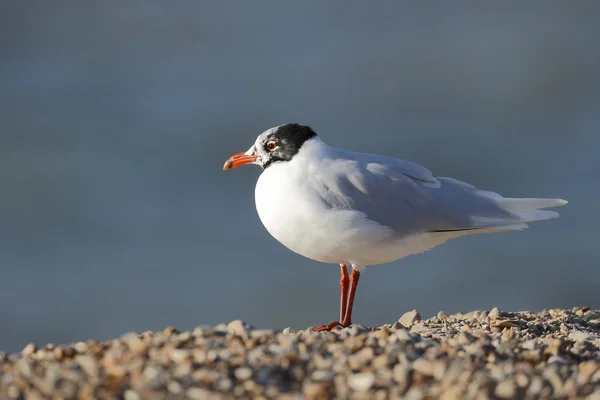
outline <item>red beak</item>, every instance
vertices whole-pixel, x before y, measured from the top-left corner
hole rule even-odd
[[[247,155],[244,153],[237,153],[230,157],[225,163],[223,167],[224,171],[242,166],[243,165],[248,164],[253,162],[259,158],[259,156],[253,155]]]

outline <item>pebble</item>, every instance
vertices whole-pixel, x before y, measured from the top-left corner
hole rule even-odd
[[[569,332],[568,336],[571,340],[576,341],[584,341],[589,339],[593,336],[592,335],[586,332],[578,331],[579,330],[576,330]]]
[[[365,392],[369,390],[373,385],[375,381],[375,375],[372,373],[356,373],[348,377],[348,386],[353,390],[360,392]]]
[[[495,395],[500,398],[511,399],[515,398],[516,394],[516,386],[515,382],[511,379],[499,383],[495,389]]]
[[[403,326],[408,328],[412,326],[415,322],[421,321],[421,315],[414,309],[411,311],[404,313],[398,322],[402,324]]]
[[[191,388],[186,391],[186,396],[188,399],[195,400],[206,400],[214,397],[211,393],[211,392],[204,389],[198,388]]]
[[[495,307],[489,312],[488,317],[488,318],[493,319],[501,317],[501,312],[498,307]]]
[[[296,332],[296,330],[294,328],[288,327],[284,329],[282,333],[285,335],[295,334]]]
[[[132,390],[126,390],[124,394],[124,399],[127,400],[140,400],[141,398],[139,395],[139,394]]]
[[[64,398],[122,398],[126,400],[162,398],[214,399],[227,398],[274,398],[291,399],[350,398],[354,399],[425,398],[461,399],[466,398],[564,398],[575,392],[582,398],[598,399],[600,382],[600,311],[586,308],[544,310],[540,312],[501,312],[495,307],[489,312],[477,310],[462,314],[447,315],[441,311],[434,318],[422,320],[416,309],[407,313],[397,322],[372,329],[358,324],[331,332],[318,333],[290,328],[280,331],[257,329],[240,320],[214,326],[200,326],[189,332],[180,332],[171,326],[160,332],[130,333],[106,342],[89,341],[63,345],[28,345],[19,353],[0,355],[0,398],[42,399],[54,396]]]
[[[37,347],[35,344],[31,343],[27,345],[26,345],[22,352],[23,356],[27,356],[31,355],[37,351]]]
[[[96,377],[99,373],[97,361],[94,357],[87,355],[79,355],[74,359],[90,377]]]
[[[235,335],[243,337],[247,337],[249,333],[250,330],[252,330],[252,327],[248,324],[241,320],[235,320],[231,322],[226,326],[227,331],[232,334]]]
[[[177,394],[181,393],[183,389],[181,385],[176,381],[171,381],[167,386],[168,392],[172,394]]]
[[[312,376],[312,380],[317,381],[329,381],[335,378],[335,374],[333,371],[329,370],[317,370],[313,372]]]
[[[253,373],[251,369],[247,367],[241,367],[236,369],[234,374],[237,379],[241,381],[244,381],[250,378],[251,378]]]
[[[341,331],[342,336],[356,336],[369,331],[370,329],[367,327],[363,325],[354,324],[349,327],[343,328]]]
[[[328,383],[308,381],[303,384],[302,391],[305,398],[310,399],[319,399],[328,398],[329,387]]]

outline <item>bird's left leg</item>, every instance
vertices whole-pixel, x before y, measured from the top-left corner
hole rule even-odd
[[[350,277],[350,284],[348,302],[346,311],[344,316],[341,321],[341,326],[347,327],[352,324],[351,319],[354,299],[356,291],[360,276],[360,272],[353,267]]]

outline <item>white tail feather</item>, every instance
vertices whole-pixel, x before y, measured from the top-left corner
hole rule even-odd
[[[503,208],[513,211],[527,211],[548,208],[562,206],[568,203],[566,200],[560,199],[529,198],[528,198],[498,198],[497,201]]]
[[[551,219],[559,217],[558,213],[553,211],[541,210],[539,209],[566,205],[568,201],[561,199],[550,199],[528,198],[518,199],[520,198],[501,198],[496,200],[500,206],[518,216],[520,220],[524,223]]]

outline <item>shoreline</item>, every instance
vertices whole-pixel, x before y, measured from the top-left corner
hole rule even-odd
[[[214,326],[201,326],[186,333],[169,327],[161,332],[128,333],[116,339],[100,342],[92,340],[57,346],[26,346],[20,353],[0,354],[0,399],[41,399],[56,396],[67,398],[181,399],[260,398],[307,399],[326,398],[440,398],[449,399],[472,398],[516,398],[574,397],[600,400],[600,310],[578,307],[569,310],[559,309],[528,312],[475,311],[447,316],[442,312],[424,321],[416,311],[407,312],[396,323],[374,328],[357,325],[331,332],[257,330],[240,320]]]

